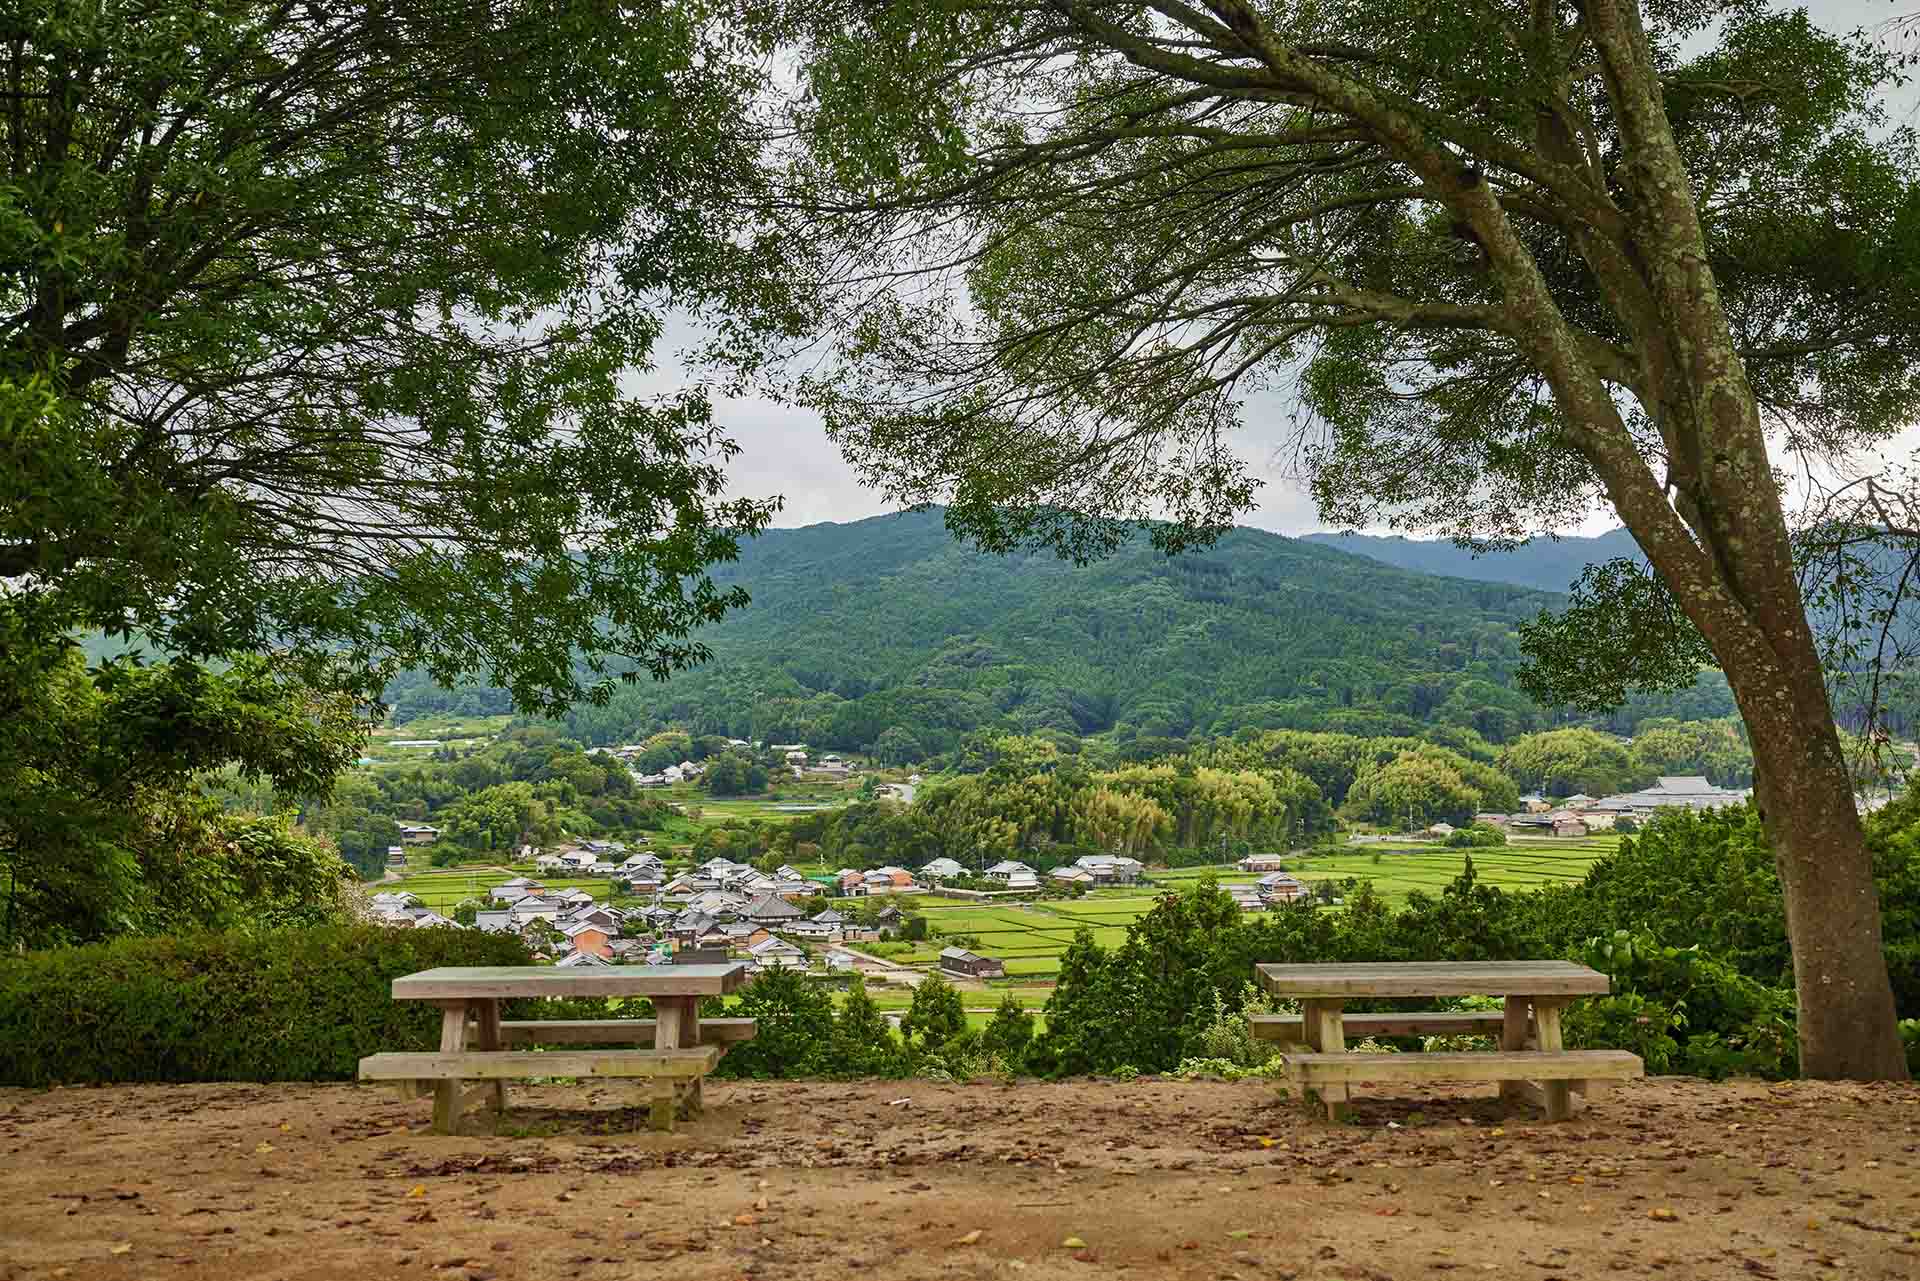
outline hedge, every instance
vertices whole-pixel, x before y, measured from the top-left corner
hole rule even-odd
[[[37,1087],[63,1083],[352,1080],[359,1057],[383,1050],[436,1049],[441,1011],[427,1003],[393,1001],[390,982],[396,977],[435,966],[526,964],[531,958],[518,938],[445,928],[405,929],[363,925],[132,939],[0,959],[0,1084]]]

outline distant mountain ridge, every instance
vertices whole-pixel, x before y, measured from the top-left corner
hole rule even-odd
[[[1514,550],[1477,555],[1446,540],[1419,540],[1402,537],[1338,533],[1306,534],[1302,540],[1363,556],[1407,570],[1480,581],[1504,583],[1564,594],[1589,565],[1620,558],[1645,561],[1631,533],[1620,527],[1595,537],[1534,538]]]
[[[992,556],[955,541],[937,510],[770,531],[744,545],[738,562],[714,569],[716,581],[746,586],[754,604],[697,636],[714,650],[714,661],[667,681],[622,687],[605,707],[579,706],[564,719],[567,731],[590,742],[630,741],[669,724],[715,733],[924,759],[977,729],[1052,730],[1131,741],[1266,728],[1335,729],[1366,734],[1411,734],[1454,725],[1498,741],[1555,720],[1516,690],[1517,623],[1557,606],[1565,597],[1503,582],[1413,572],[1315,541],[1238,528],[1209,548],[1169,559],[1141,541],[1085,568],[1045,555]],[[498,691],[440,692],[416,675],[396,683],[389,693],[399,718],[439,711],[500,711]]]

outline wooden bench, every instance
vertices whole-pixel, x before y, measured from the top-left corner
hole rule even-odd
[[[438,1053],[383,1053],[360,1062],[361,1079],[393,1081],[405,1098],[428,1086],[435,1096],[433,1131],[452,1134],[467,1109],[477,1101],[488,1100],[497,1115],[506,1112],[506,1080],[531,1077],[639,1077],[655,1083],[645,1094],[653,1126],[668,1129],[680,1107],[696,1116],[702,1107],[701,1084],[728,1046],[754,1036],[752,1019],[700,1019],[701,1001],[730,994],[749,980],[744,963],[568,968],[549,966],[441,967],[394,979],[394,999],[432,1002],[442,1013]],[[647,997],[658,1015],[653,1020],[503,1020],[502,1003],[513,998]],[[649,1049],[533,1052],[508,1048],[544,1043],[653,1047]]]
[[[1497,1051],[1493,1052],[1441,1052],[1401,1054],[1285,1053],[1280,1058],[1287,1079],[1331,1104],[1347,1101],[1350,1086],[1363,1081],[1426,1082],[1441,1080],[1499,1081],[1505,1092],[1518,1092],[1553,1113],[1559,1110],[1555,1085],[1590,1098],[1608,1081],[1638,1078],[1645,1074],[1641,1058],[1629,1052],[1615,1050]],[[1550,1083],[1545,1090],[1531,1084],[1536,1081]]]
[[[1386,1036],[1474,1035],[1498,1038],[1503,1034],[1505,1018],[1503,1010],[1487,1011],[1427,1011],[1372,1013],[1343,1013],[1343,1028],[1346,1033],[1360,1038]],[[1304,1044],[1304,1021],[1301,1015],[1270,1014],[1249,1016],[1255,1039]]]
[[[541,1077],[646,1078],[659,1084],[647,1094],[650,1128],[671,1131],[679,1097],[677,1083],[692,1088],[719,1063],[723,1047],[713,1043],[691,1048],[670,1050],[383,1052],[361,1059],[357,1073],[361,1080],[398,1082],[416,1089],[427,1083],[478,1081],[468,1092],[436,1091],[434,1127],[437,1132],[452,1133],[460,1116],[477,1104],[498,1099],[500,1086],[505,1080]]]
[[[1255,965],[1256,976],[1269,995],[1299,1002],[1300,1017],[1255,1016],[1256,1036],[1290,1042],[1280,1058],[1283,1070],[1309,1098],[1324,1102],[1330,1120],[1342,1116],[1353,1081],[1462,1079],[1498,1081],[1503,1098],[1539,1102],[1550,1121],[1570,1118],[1576,1091],[1584,1097],[1599,1081],[1643,1074],[1639,1059],[1622,1051],[1566,1051],[1561,1012],[1572,999],[1609,992],[1607,976],[1561,959],[1481,962],[1359,962]],[[1496,1037],[1499,1053],[1347,1054],[1347,1033],[1363,1035],[1469,1034]],[[1347,1001],[1470,996],[1504,997],[1500,1013],[1421,1011],[1347,1015],[1343,1008]]]

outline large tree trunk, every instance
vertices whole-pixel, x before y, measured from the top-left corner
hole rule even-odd
[[[1809,665],[1793,673],[1793,712],[1784,716],[1777,687],[1760,698],[1744,697],[1730,672],[1752,740],[1756,770],[1756,798],[1771,842],[1784,895],[1797,994],[1801,1075],[1824,1079],[1905,1080],[1908,1075],[1883,948],[1880,907],[1849,774],[1834,726],[1818,664],[1808,653]]]

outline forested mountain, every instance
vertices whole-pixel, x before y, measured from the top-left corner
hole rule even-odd
[[[1597,537],[1535,538],[1512,550],[1477,555],[1444,539],[1416,540],[1402,537],[1318,532],[1304,536],[1305,541],[1368,557],[1394,566],[1424,573],[1511,584],[1559,593],[1567,591],[1587,566],[1618,558],[1645,560],[1636,543],[1625,529],[1615,529]]]
[[[568,719],[568,731],[590,742],[630,741],[661,726],[846,749],[878,748],[889,759],[912,760],[947,748],[974,728],[1052,729],[1129,741],[1253,727],[1330,729],[1369,734],[1416,733],[1432,725],[1470,728],[1496,742],[1555,721],[1511,687],[1519,655],[1513,624],[1557,603],[1556,595],[1511,586],[1411,573],[1310,542],[1239,529],[1208,550],[1169,559],[1141,543],[1085,568],[1046,555],[999,557],[973,551],[950,538],[937,511],[767,532],[719,575],[750,589],[753,605],[703,634],[715,661],[666,683],[625,686],[606,707],[579,706]],[[496,690],[437,691],[421,677],[397,681],[390,694],[399,720],[438,710],[505,710]],[[1689,714],[1725,714],[1723,695],[1714,689]],[[1641,714],[1671,714],[1665,703]]]

